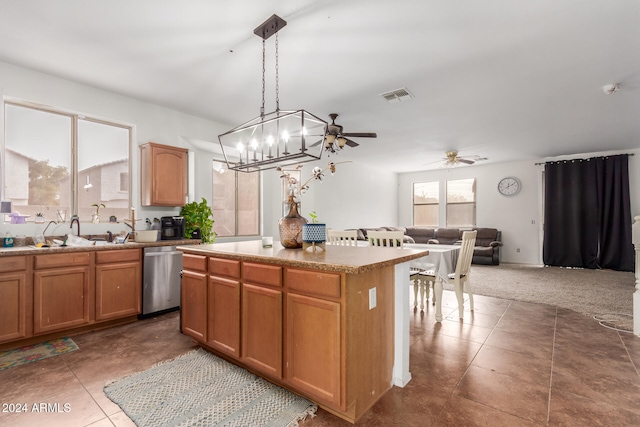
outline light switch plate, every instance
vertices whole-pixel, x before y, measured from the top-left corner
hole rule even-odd
[[[370,310],[376,307],[377,305],[377,298],[376,287],[369,289],[369,308]]]

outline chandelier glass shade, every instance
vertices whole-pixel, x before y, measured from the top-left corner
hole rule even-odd
[[[322,154],[328,123],[303,109],[292,111],[279,110],[278,44],[277,32],[286,25],[286,21],[274,14],[253,31],[263,39],[262,60],[262,104],[259,116],[218,136],[224,157],[229,169],[245,172],[252,172],[297,164],[320,159]],[[270,113],[265,113],[265,41],[275,33],[275,42],[276,110]]]

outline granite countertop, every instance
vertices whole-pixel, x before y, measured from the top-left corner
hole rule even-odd
[[[418,249],[381,248],[365,246],[348,247],[326,244],[326,251],[322,251],[319,247],[314,253],[310,247],[305,252],[301,249],[285,249],[279,241],[273,241],[273,248],[263,248],[261,241],[250,241],[208,244],[195,246],[178,246],[177,249],[187,253],[212,256],[223,258],[314,269],[318,270],[356,274],[409,261],[428,255],[428,250]]]
[[[109,243],[89,246],[73,246],[59,247],[37,248],[33,246],[15,246],[10,248],[0,247],[0,256],[24,255],[41,254],[64,253],[92,251],[118,250],[151,247],[164,246],[191,245],[198,245],[202,241],[198,240],[183,239],[181,240],[162,240],[154,242],[144,242],[146,243],[131,242],[120,244]]]

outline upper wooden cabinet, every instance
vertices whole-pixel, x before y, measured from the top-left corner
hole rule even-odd
[[[141,152],[141,205],[146,206],[185,206],[187,193],[187,165],[188,150],[184,148],[162,145],[150,142],[140,146]]]

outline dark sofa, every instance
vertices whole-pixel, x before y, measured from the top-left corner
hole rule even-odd
[[[462,233],[467,230],[458,228],[434,228],[414,226],[412,227],[392,227],[362,228],[358,229],[358,240],[367,240],[367,231],[372,230],[403,231],[405,238],[405,243],[409,243],[455,244],[460,242],[462,238]],[[477,230],[477,234],[472,263],[476,264],[493,265],[499,265],[499,252],[502,245],[501,238],[501,231],[494,228],[474,228],[471,230]]]

